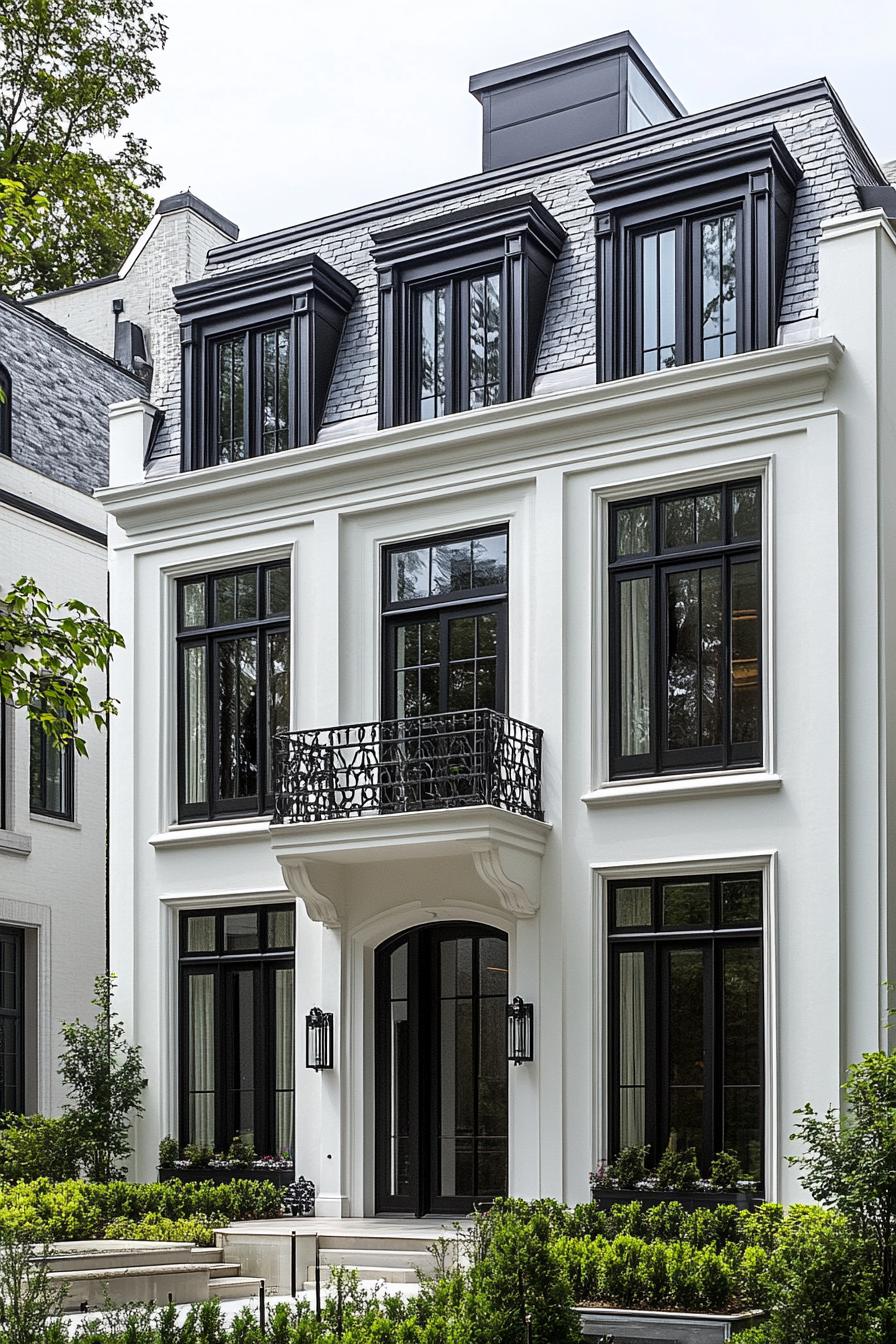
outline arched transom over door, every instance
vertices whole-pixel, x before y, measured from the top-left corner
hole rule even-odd
[[[448,923],[409,930],[379,947],[375,962],[376,1042],[376,1210],[412,1213],[466,1212],[507,1192],[508,1144],[508,1077],[506,1051],[506,1008],[508,992],[508,954],[506,934],[483,925]]]

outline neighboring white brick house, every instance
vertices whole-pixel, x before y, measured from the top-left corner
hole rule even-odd
[[[137,1170],[150,1176],[162,1135],[225,1147],[236,1132],[293,1153],[325,1213],[456,1212],[498,1192],[583,1199],[590,1170],[624,1143],[697,1145],[705,1169],[715,1148],[733,1147],[773,1199],[798,1193],[786,1156],[793,1108],[836,1101],[845,1063],[884,1040],[884,981],[894,977],[891,741],[894,729],[893,611],[894,407],[888,372],[896,358],[896,196],[826,80],[688,117],[628,35],[484,77],[495,143],[524,119],[533,137],[600,111],[550,104],[568,67],[596,79],[609,52],[652,81],[655,116],[557,146],[548,155],[211,251],[203,279],[179,288],[186,420],[177,420],[175,363],[147,400],[113,410],[109,490],[111,610],[129,645],[112,676],[123,710],[111,736],[111,948],[130,1028],[143,1047],[152,1081],[138,1133]],[[507,1069],[504,1007],[516,997],[533,1008],[533,1058]],[[314,1007],[332,1016],[332,1060],[306,1068],[305,1024]],[[289,724],[288,757],[274,821],[266,737]],[[527,355],[548,255],[556,257],[531,368]],[[167,423],[144,461],[160,387]],[[73,330],[93,294],[66,297]],[[500,124],[503,89],[520,97]]]
[[[0,939],[7,988],[4,992],[3,1050],[0,1054],[0,1109],[57,1112],[64,1098],[56,1073],[60,1023],[90,1015],[94,977],[106,967],[106,739],[90,724],[83,730],[89,756],[42,766],[25,712],[0,704]],[[31,576],[55,602],[76,597],[105,614],[107,607],[106,518],[90,492],[107,483],[108,404],[138,395],[143,388],[136,378],[29,308],[0,299],[0,362],[7,374],[10,439],[0,454],[0,593],[20,576]],[[105,676],[89,677],[94,698],[105,696]]]

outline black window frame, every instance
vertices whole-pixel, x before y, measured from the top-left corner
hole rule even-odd
[[[263,815],[273,812],[276,794],[271,770],[273,745],[267,742],[264,730],[268,710],[267,659],[261,655],[271,634],[286,633],[288,655],[288,704],[292,694],[292,577],[289,559],[283,558],[254,564],[229,566],[180,577],[177,581],[176,599],[177,771],[177,821],[215,820],[224,817]],[[255,795],[226,799],[218,798],[216,782],[219,778],[220,738],[217,698],[214,694],[216,672],[215,647],[218,642],[252,634],[256,640],[256,776],[260,786]],[[206,798],[204,802],[187,802],[185,781],[186,763],[186,727],[183,648],[198,646],[205,648],[206,741]],[[256,580],[256,617],[215,624],[214,586],[217,579],[254,573]],[[272,570],[286,569],[290,579],[289,609],[285,614],[259,615],[265,608],[266,577]],[[206,620],[205,626],[187,626],[184,622],[184,590],[188,585],[203,583]],[[264,787],[270,779],[271,788]]]
[[[607,547],[609,772],[611,780],[660,777],[706,771],[721,772],[762,767],[765,756],[765,653],[764,634],[766,620],[764,578],[764,480],[757,475],[615,500],[609,505]],[[722,642],[721,657],[726,689],[721,705],[722,741],[717,745],[674,748],[666,747],[668,631],[664,614],[665,576],[678,570],[721,568]],[[648,577],[651,583],[649,630],[650,750],[639,755],[625,756],[621,752],[622,718],[620,586],[623,582]],[[755,744],[731,741],[731,572],[734,564],[758,562],[759,584],[758,635],[758,732]],[[665,547],[662,542],[663,504],[672,500],[695,498],[721,492],[723,541],[698,543],[690,547]],[[620,512],[644,505],[651,510],[652,546],[650,553],[616,556],[617,519]],[[759,538],[740,541],[732,539],[732,492],[751,485],[758,489]]]
[[[256,1153],[276,1155],[270,1142],[274,1135],[276,1101],[271,1063],[272,969],[286,967],[293,968],[294,1040],[299,1040],[296,1006],[296,966],[295,905],[286,903],[273,905],[208,907],[180,911],[178,925],[178,1037],[179,1059],[178,1088],[178,1132],[181,1144],[189,1144],[189,1025],[187,988],[191,974],[214,975],[214,1056],[215,1078],[214,1103],[215,1151],[226,1151],[236,1134],[235,1117],[226,1084],[228,1060],[226,1029],[228,1003],[222,988],[228,968],[259,970],[254,987],[254,1046],[256,1109]],[[258,949],[226,950],[223,930],[225,916],[256,914],[260,936]],[[187,951],[187,922],[194,917],[215,918],[216,945],[213,951]],[[291,912],[294,916],[293,945],[289,948],[267,947],[267,913]],[[293,1067],[293,1104],[294,1118],[298,1078],[295,1061]]]
[[[414,296],[422,289],[455,284],[485,274],[500,274],[501,297],[501,401],[513,401],[530,395],[553,267],[567,234],[533,194],[487,203],[373,233],[373,256],[377,270],[379,291],[379,428],[421,422],[414,399],[419,382]],[[455,358],[448,415],[466,409],[463,393],[468,390],[460,371],[462,360]],[[461,352],[463,323],[455,323],[454,356]]]
[[[496,618],[495,712],[507,713],[508,653],[507,649],[510,566],[510,531],[507,522],[410,539],[383,547],[381,554],[381,713],[384,720],[391,721],[397,718],[394,690],[396,665],[395,632],[398,626],[417,615],[440,619],[440,704],[447,704],[447,675],[450,661],[445,655],[447,644],[447,621],[453,618],[494,613]],[[391,556],[402,552],[488,538],[503,536],[506,540],[506,578],[504,584],[402,600],[390,598]],[[436,713],[451,712],[441,707]],[[456,711],[461,714],[471,711]]]
[[[408,420],[423,422],[470,409],[471,388],[469,370],[469,321],[470,311],[469,288],[476,280],[497,277],[499,282],[499,359],[498,396],[483,405],[494,405],[505,401],[509,370],[508,339],[510,334],[504,295],[502,268],[496,266],[474,267],[442,276],[428,275],[421,280],[406,280],[407,292],[409,349],[406,356],[408,367]],[[440,289],[446,290],[445,372],[445,409],[440,416],[425,417],[411,412],[421,401],[421,352],[422,348],[420,308],[423,294]]]
[[[26,1050],[25,1027],[25,930],[14,926],[2,925],[0,929],[0,942],[9,943],[14,949],[16,984],[15,1004],[9,1009],[0,1008],[0,1021],[14,1021],[17,1036],[15,1092],[15,1099],[12,1107],[1,1106],[2,1108],[20,1114],[25,1112],[25,1089],[26,1077],[25,1056]],[[0,1096],[0,1106],[4,1102]]]
[[[708,951],[711,961],[708,975],[704,969],[704,1042],[708,1067],[704,1085],[702,1174],[708,1176],[713,1156],[724,1149],[722,1067],[723,1033],[722,985],[719,969],[724,950],[737,946],[755,947],[759,954],[759,1069],[760,1155],[759,1188],[763,1189],[765,1158],[766,1083],[765,924],[765,878],[761,870],[747,869],[713,874],[704,872],[612,880],[607,883],[608,1019],[609,1145],[613,1158],[620,1152],[620,1095],[618,961],[623,952],[644,951],[645,1016],[644,1143],[649,1144],[648,1165],[654,1165],[662,1155],[668,1142],[670,1104],[669,1100],[668,1015],[664,1018],[664,973],[661,963],[661,948]],[[664,926],[661,917],[662,888],[666,884],[711,884],[711,919],[704,927]],[[721,888],[723,883],[756,879],[760,883],[762,908],[760,924],[723,924],[721,916]],[[651,888],[651,921],[643,926],[616,927],[613,916],[616,892],[635,886]]]
[[[803,172],[774,127],[761,127],[668,148],[592,170],[590,196],[595,206],[597,281],[597,382],[608,381],[641,373],[637,343],[638,281],[636,240],[641,236],[673,227],[677,233],[676,300],[676,366],[703,361],[700,337],[701,271],[698,261],[700,223],[733,213],[737,219],[737,354],[775,345],[795,196]]]
[[[243,337],[247,452],[240,461],[264,455],[261,420],[261,357],[256,351],[264,332],[285,326],[288,331],[288,399],[285,449],[312,445],[322,425],[328,391],[345,322],[359,291],[333,267],[314,254],[264,266],[225,273],[175,287],[175,310],[180,318],[182,354],[182,471],[226,464],[217,461],[216,350],[221,341]]]
[[[29,724],[29,809],[30,815],[72,822],[75,817],[75,774],[74,761],[75,751],[73,738],[69,738],[63,747],[57,747],[49,738],[39,721],[31,718]],[[63,807],[57,809],[47,804],[48,780],[48,761],[50,752],[58,753],[61,759],[60,777]],[[35,750],[38,755],[37,772],[35,780]]]
[[[7,367],[0,361],[0,456],[12,457],[12,377]]]

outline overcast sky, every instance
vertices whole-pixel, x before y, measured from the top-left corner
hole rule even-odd
[[[869,145],[881,160],[896,159],[896,7],[891,0],[596,0],[441,0],[179,0],[156,0],[169,19],[169,45],[157,61],[162,91],[136,108],[130,127],[147,138],[166,175],[165,193],[190,188],[237,223],[244,237],[480,170],[480,107],[466,89],[470,74],[630,28],[689,111],[697,111],[827,74]]]

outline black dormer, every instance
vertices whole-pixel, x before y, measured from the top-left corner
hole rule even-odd
[[[374,233],[373,255],[379,279],[380,426],[384,428],[527,397],[531,390],[552,269],[567,234],[534,195],[502,199]]]
[[[772,125],[732,132],[601,166],[591,172],[597,252],[597,369],[599,382],[767,347],[775,344],[795,196],[803,172]]]
[[[174,288],[176,310],[180,316],[182,348],[182,468],[188,470],[259,456],[313,443],[320,429],[344,321],[357,293],[355,287],[315,254],[246,270],[224,273]]]

